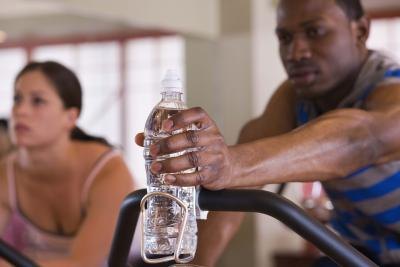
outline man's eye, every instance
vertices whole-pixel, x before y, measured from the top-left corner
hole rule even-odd
[[[279,33],[277,34],[279,42],[282,44],[289,44],[291,42],[292,38],[293,37],[289,34],[285,33]]]
[[[314,38],[319,37],[324,35],[325,31],[321,28],[308,28],[306,31],[307,36],[310,38]]]

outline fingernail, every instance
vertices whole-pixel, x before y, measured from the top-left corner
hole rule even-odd
[[[150,169],[152,173],[156,174],[161,171],[162,167],[162,164],[158,162],[153,162],[151,165]]]
[[[162,123],[162,130],[166,131],[170,131],[172,129],[173,125],[173,121],[168,119],[166,121],[165,119]]]
[[[172,175],[168,174],[170,175],[167,175],[164,177],[165,181],[167,184],[171,184],[175,182],[176,181],[176,177]]]
[[[150,154],[152,157],[156,157],[160,149],[159,145],[158,144],[154,144],[150,146]]]

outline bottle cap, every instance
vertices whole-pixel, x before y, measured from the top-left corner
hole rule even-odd
[[[166,73],[162,81],[161,80],[162,88],[162,92],[182,92],[182,82],[178,75],[176,70],[169,69]]]

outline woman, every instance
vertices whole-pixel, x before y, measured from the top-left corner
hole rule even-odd
[[[0,165],[0,237],[44,267],[101,266],[106,262],[120,205],[124,197],[136,187],[133,180],[120,155],[103,139],[88,136],[76,127],[76,122],[81,110],[81,86],[75,74],[64,66],[55,62],[34,63],[27,64],[16,77],[11,122],[12,137],[16,150],[3,159]],[[1,262],[0,266],[9,266]]]

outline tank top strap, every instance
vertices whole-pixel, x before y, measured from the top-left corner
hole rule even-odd
[[[84,183],[82,192],[81,197],[81,202],[83,206],[86,206],[89,191],[92,185],[98,174],[101,170],[106,164],[110,160],[115,157],[120,155],[119,151],[114,149],[111,149],[102,154],[98,160],[97,160],[86,179]]]
[[[8,190],[9,204],[12,210],[16,210],[17,208],[17,194],[16,189],[15,172],[13,167],[14,159],[14,155],[11,155],[7,158],[6,163],[6,171],[8,187]]]

